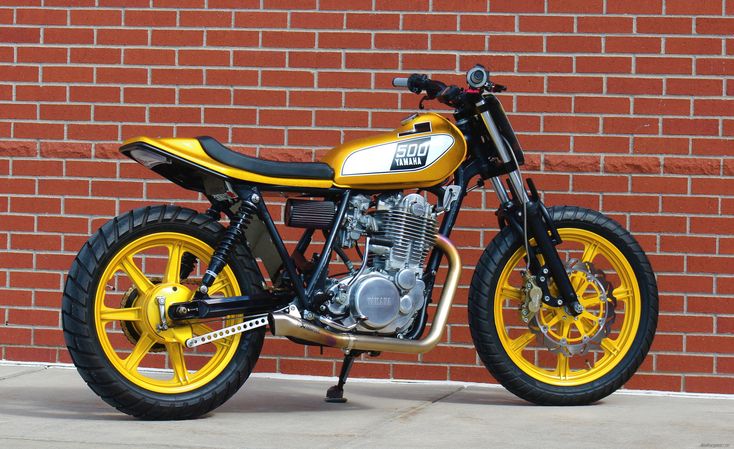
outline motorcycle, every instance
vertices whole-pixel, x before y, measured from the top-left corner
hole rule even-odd
[[[232,151],[211,137],[154,139],[143,136],[125,141],[120,152],[183,188],[202,193],[211,204],[203,214],[186,207],[166,205],[134,209],[107,222],[83,245],[72,265],[63,292],[63,331],[71,358],[91,390],[122,412],[144,419],[188,419],[210,412],[231,397],[246,381],[261,354],[266,330],[299,344],[338,348],[345,354],[338,383],[327,390],[326,401],[345,402],[344,387],[355,357],[390,352],[416,354],[428,352],[441,341],[459,282],[462,260],[450,237],[467,193],[489,181],[498,199],[499,231],[483,252],[474,271],[468,295],[468,322],[476,351],[491,375],[512,393],[530,402],[546,405],[578,405],[596,402],[620,388],[640,366],[654,338],[659,303],[655,276],[645,253],[627,230],[600,212],[573,206],[546,207],[534,182],[520,173],[525,156],[496,94],[506,89],[490,80],[489,72],[479,64],[467,72],[467,88],[449,85],[420,74],[393,79],[393,85],[424,96],[419,104],[432,99],[452,108],[455,122],[435,113],[416,113],[404,119],[396,130],[341,144],[328,152],[319,163],[277,162],[255,158]],[[282,205],[268,208],[265,196],[284,195],[283,229],[275,226]],[[285,246],[282,232],[299,239],[291,251]],[[312,258],[305,255],[316,238],[324,241]],[[432,307],[432,291],[441,284],[439,301]],[[445,279],[437,276],[444,256],[447,264]]]

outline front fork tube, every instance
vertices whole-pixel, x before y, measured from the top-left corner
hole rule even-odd
[[[512,171],[510,177],[509,182],[514,201],[510,199],[498,178],[492,178],[492,183],[505,211],[504,218],[512,224],[512,228],[520,235],[523,240],[533,238],[536,246],[529,248],[528,260],[531,272],[540,281],[543,292],[543,302],[552,307],[565,307],[568,312],[575,316],[583,312],[583,308],[579,302],[570,280],[564,264],[555,247],[560,241],[552,219],[545,208],[531,180],[527,179],[531,194],[527,192],[517,171]],[[548,273],[554,280],[560,296],[556,298],[548,293]],[[543,256],[544,266],[537,257],[538,253]],[[528,215],[523,219],[523,212]]]

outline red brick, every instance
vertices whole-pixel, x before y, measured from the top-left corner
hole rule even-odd
[[[726,75],[734,72],[734,59],[730,58],[697,58],[696,63],[696,74],[703,75]]]
[[[662,14],[662,0],[639,0],[633,3],[625,0],[607,0],[607,6],[606,13],[619,14]]]
[[[551,56],[519,56],[518,68],[520,72],[539,72],[543,73],[550,72],[572,72],[573,59],[569,57]]]
[[[694,103],[694,112],[696,116],[713,116],[717,117],[722,116],[734,116],[734,100],[712,99],[696,99]]]
[[[293,12],[291,15],[291,21],[290,28],[319,29],[339,29],[343,27],[344,19],[344,13],[312,12]]]
[[[663,133],[666,134],[710,135],[714,136],[719,134],[719,125],[717,119],[699,119],[677,118],[663,118]]]
[[[688,2],[684,0],[666,0],[666,14],[675,15],[720,15],[722,12],[722,0],[700,0],[696,2]]]
[[[161,30],[156,29],[152,30],[151,43],[154,46],[171,46],[175,47],[190,46],[201,46],[204,41],[204,32],[197,30],[183,30],[179,29],[171,30]]]
[[[697,159],[683,158],[678,158],[666,157],[664,165],[664,171],[667,173],[684,174],[719,175],[721,172],[721,161],[717,159],[695,158]]]
[[[655,118],[641,117],[605,117],[603,124],[603,132],[609,134],[659,134],[659,119]]]
[[[482,0],[470,0],[466,1],[456,0],[444,0],[440,2],[432,2],[432,10],[434,11],[453,12],[458,11],[481,12],[486,12],[488,11],[486,2]]]
[[[0,30],[0,42],[15,43],[40,43],[40,28],[12,27],[2,27]]]
[[[721,54],[722,50],[722,39],[704,38],[688,38],[680,37],[676,38],[672,37],[667,37],[665,45],[665,50],[666,54],[685,54],[706,55],[704,54],[714,55]]]
[[[629,17],[612,16],[606,15],[604,16],[578,16],[576,17],[578,29],[579,32],[590,33],[630,33],[633,29],[633,19]],[[637,17],[638,24],[644,18],[640,17]]]
[[[99,8],[90,10],[82,9],[74,9],[70,10],[71,24],[74,25],[113,26],[118,26],[122,25],[122,14],[120,10],[104,9]]]
[[[625,94],[661,95],[663,91],[663,84],[662,79],[626,77],[622,78],[612,77],[608,77],[607,84],[608,93]]]
[[[635,136],[633,142],[634,149],[635,153],[654,154],[688,154],[689,150],[689,142],[687,138],[667,137],[657,137]]]
[[[397,33],[375,33],[374,38],[374,47],[377,49],[413,49],[424,50],[428,48],[428,34]]]
[[[428,53],[410,54],[406,53],[401,55],[402,62],[401,67],[406,70],[439,70],[448,67],[455,67],[456,63],[456,57],[454,54],[434,53]]]
[[[663,203],[662,212],[677,213],[700,214],[716,214],[718,209],[718,200],[714,197],[677,197],[673,196],[667,197],[662,197]]]
[[[206,35],[206,42],[207,46],[240,47],[249,47],[258,45],[259,37],[258,32],[254,31],[238,30],[207,30]]]
[[[634,102],[634,114],[653,115],[691,115],[691,101],[687,99],[657,98],[637,98]]]
[[[97,28],[97,45],[148,45],[148,33],[135,29],[125,29],[115,28],[113,29]]]
[[[675,58],[668,56],[653,57],[651,56],[638,56],[636,60],[635,72],[645,74],[667,74],[665,75],[675,74],[690,75],[693,70],[693,59],[689,58]]]
[[[144,48],[146,49],[134,49],[126,48],[123,56],[125,64],[134,65],[174,65],[175,61],[176,55],[174,50],[158,49]]]
[[[605,51],[611,53],[661,53],[661,38],[653,37],[641,37],[619,36],[607,36],[606,38]]]
[[[601,50],[601,37],[581,36],[567,36],[546,36],[546,43],[547,51],[565,53],[599,53]],[[608,61],[613,65],[617,65],[619,61]]]
[[[515,17],[511,15],[502,15],[496,14],[484,15],[462,15],[458,17],[460,22],[459,29],[463,31],[469,31],[490,32],[494,31],[509,32],[515,31]],[[403,27],[418,30],[456,30],[456,15],[444,15],[433,14],[422,17],[419,15],[404,16]],[[435,20],[432,16],[436,16]]]
[[[691,34],[693,27],[693,22],[691,18],[665,17],[637,17],[637,33],[654,34]]]
[[[125,25],[139,27],[155,27],[176,26],[177,17],[176,11],[154,10],[143,10],[125,9]]]
[[[727,155],[731,154],[734,144],[731,139],[701,138],[692,138],[693,153],[703,155]],[[731,171],[725,171],[725,174],[731,175]]]
[[[207,28],[220,27],[227,28],[231,26],[232,22],[232,11],[217,11],[195,10],[181,10],[179,13],[179,25],[183,27]]]
[[[463,34],[459,35],[455,34],[437,34],[435,33],[431,35],[431,49],[436,50],[472,51],[482,51],[486,49],[486,40],[484,35],[479,35]],[[516,51],[524,51],[524,48],[517,48]]]
[[[34,62],[41,63],[67,63],[69,50],[68,48],[50,47],[17,47],[17,63],[30,63]]]
[[[730,394],[734,393],[734,377],[692,376],[686,376],[686,391],[690,392],[711,393],[721,393]]]
[[[724,18],[696,17],[696,34],[730,35],[734,34],[734,18],[728,17]]]
[[[678,373],[682,372],[689,373],[709,373],[713,372],[713,357],[707,356],[698,356],[676,355],[660,354],[656,356],[656,366],[658,372],[665,372]]]
[[[90,28],[56,28],[46,27],[44,30],[44,44],[94,44],[94,29]]]
[[[603,89],[604,80],[602,77],[590,76],[548,76],[548,91],[552,93],[566,92],[569,93],[601,93]]]
[[[400,16],[397,14],[387,14],[383,13],[379,14],[347,13],[346,16],[346,29],[354,30],[355,29],[374,30],[378,29],[383,30],[399,30]]]
[[[583,73],[632,73],[632,65],[631,58],[627,57],[616,57],[604,56],[600,57],[594,56],[578,56],[576,59],[576,71]]]
[[[490,13],[504,12],[509,13],[541,13],[545,12],[544,0],[494,0],[490,5]],[[458,9],[462,9],[462,7],[458,5]],[[464,2],[456,2],[460,4]]]

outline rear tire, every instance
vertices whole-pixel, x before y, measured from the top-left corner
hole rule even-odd
[[[523,323],[519,308],[523,301],[521,270],[524,266],[525,249],[522,241],[507,227],[498,234],[481,256],[472,280],[468,302],[468,311],[471,334],[480,358],[493,376],[512,393],[533,403],[545,405],[581,405],[595,402],[619,389],[639,368],[651,345],[656,327],[658,311],[657,285],[650,263],[637,242],[622,226],[598,212],[576,207],[557,207],[549,209],[564,242],[556,248],[567,255],[580,254],[579,259],[603,268],[605,275],[612,279],[615,314],[608,335],[600,340],[600,345],[585,353],[550,353],[554,334],[566,350],[573,343],[582,346],[590,337],[606,335],[599,332],[608,316],[600,316],[611,300],[600,294],[593,298],[594,290],[580,271],[572,279],[587,314],[576,319],[561,309],[543,305],[538,313],[536,330]],[[538,333],[544,325],[546,333]],[[592,311],[599,310],[599,317]]]
[[[194,281],[189,283],[179,278],[191,272],[181,268],[181,255],[188,253],[197,257],[201,270],[205,267],[224,230],[218,222],[191,209],[169,206],[157,206],[137,209],[113,219],[101,227],[80,250],[68,275],[63,294],[62,321],[66,343],[74,363],[89,387],[105,401],[126,414],[145,419],[189,419],[205,414],[222,404],[243,385],[257,362],[264,341],[264,327],[189,351],[182,342],[194,335],[199,335],[217,327],[241,322],[243,317],[228,317],[218,322],[176,324],[165,330],[156,327],[156,317],[160,318],[153,296],[171,295],[170,302],[190,300]],[[251,294],[262,287],[262,278],[252,257],[243,245],[236,245],[229,262],[218,278],[221,295]],[[159,352],[166,353],[166,365],[173,370],[170,380],[168,371],[146,369],[161,365],[164,359]],[[162,277],[153,277],[150,273],[164,266]],[[129,285],[121,300],[117,296]]]

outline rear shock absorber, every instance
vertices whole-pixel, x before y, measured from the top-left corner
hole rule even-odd
[[[260,196],[256,193],[252,193],[249,199],[243,199],[241,204],[234,216],[232,218],[229,226],[226,230],[224,236],[215,251],[204,275],[200,286],[194,298],[199,299],[204,298],[218,275],[227,264],[233,247],[236,243],[239,237],[244,234],[252,218],[258,211],[257,205],[260,201]]]

